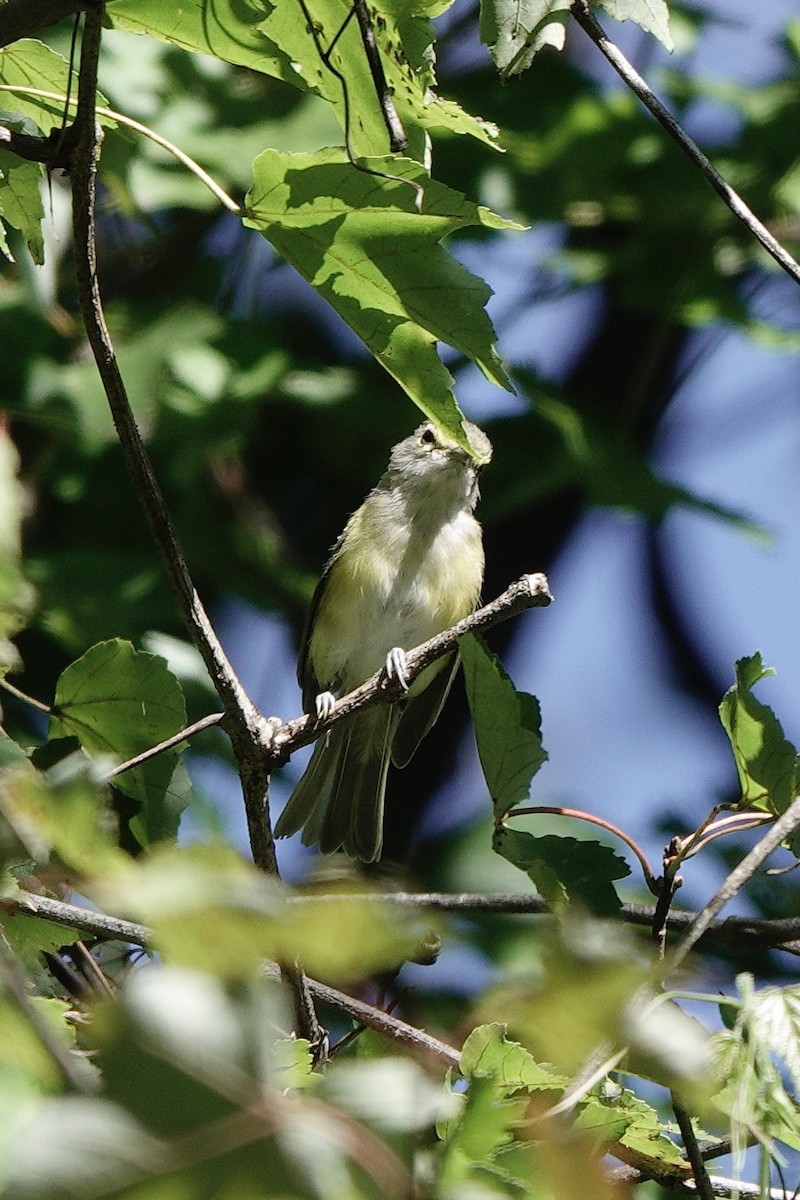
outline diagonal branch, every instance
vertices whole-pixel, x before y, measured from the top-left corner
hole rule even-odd
[[[625,82],[706,178],[734,215],[740,220],[771,256],[796,282],[800,283],[800,265],[756,216],[733,188],[727,183],[708,158],[688,135],[619,49],[606,35],[590,11],[588,0],[575,0],[571,10],[574,18]]]
[[[534,607],[547,607],[553,600],[545,574],[537,573],[523,576],[497,598],[447,630],[406,652],[407,677],[410,684],[433,662],[456,649],[459,638],[482,631]],[[379,671],[353,691],[337,700],[329,715],[322,719],[312,715],[305,715],[281,726],[273,735],[272,748],[276,756],[276,765],[297,749],[314,741],[335,724],[371,704],[394,702],[404,694],[400,685],[387,681],[384,671]]]

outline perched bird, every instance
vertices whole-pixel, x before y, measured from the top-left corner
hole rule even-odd
[[[306,624],[298,669],[305,710],[324,717],[334,703],[334,692],[345,695],[383,667],[388,676],[405,683],[405,651],[450,627],[476,608],[485,570],[481,528],[473,514],[479,496],[478,475],[491,458],[491,442],[479,428],[464,420],[463,425],[472,455],[431,421],[392,448],[387,471],[348,522],[336,545],[315,592]],[[381,857],[384,798],[389,759],[399,768],[406,765],[440,713],[459,663],[456,652],[428,666],[398,702],[372,706],[338,723],[318,739],[311,760],[276,825],[276,835],[284,838],[302,829],[302,841],[328,854],[342,848],[350,856],[369,863]]]

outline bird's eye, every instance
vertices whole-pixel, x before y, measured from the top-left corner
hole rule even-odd
[[[424,445],[433,445],[436,441],[434,431],[430,428],[425,428],[420,435],[420,443]]]

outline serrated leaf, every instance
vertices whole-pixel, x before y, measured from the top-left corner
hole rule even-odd
[[[678,1145],[667,1137],[657,1111],[628,1089],[622,1089],[620,1095],[612,1101],[603,1101],[627,1120],[626,1128],[619,1138],[621,1144],[633,1150],[650,1162],[664,1164],[682,1174],[690,1175],[690,1167]]]
[[[786,739],[782,728],[772,709],[762,703],[754,696],[752,689],[758,682],[774,672],[763,666],[761,654],[757,653],[736,662],[736,683],[724,696],[719,708],[720,719],[731,743],[742,792],[742,802],[779,815],[784,812],[797,793],[800,771],[800,765],[795,747]]]
[[[495,831],[493,844],[496,851],[526,873],[554,910],[558,911],[577,898],[598,915],[612,915],[620,910],[621,903],[612,882],[630,875],[629,865],[609,847],[595,841],[552,835],[539,836],[502,826]]]
[[[114,639],[96,644],[62,673],[57,682],[51,727],[53,736],[77,736],[84,749],[91,755],[109,755],[123,762],[178,733],[186,724],[185,703],[180,685],[162,657],[135,650],[130,642]],[[144,814],[138,824],[138,836],[171,836],[177,828],[176,795],[169,792],[176,769],[177,757],[174,750],[114,778],[114,786],[140,803]],[[185,782],[177,790],[185,793]]]
[[[44,260],[44,250],[41,223],[44,214],[40,188],[43,172],[41,164],[24,160],[0,147],[0,216],[5,224],[15,227],[25,239],[34,262],[41,266]]]
[[[528,797],[531,780],[548,756],[541,743],[539,705],[535,697],[517,690],[497,657],[490,652],[482,640],[471,635],[460,639],[459,646],[467,695],[474,725],[479,756],[497,820]]]
[[[10,90],[0,93],[0,108],[31,118],[45,134],[63,121],[63,101],[17,92],[14,87],[32,88],[65,96],[69,87],[69,64],[65,58],[41,42],[33,39],[21,39],[0,50],[0,82]],[[98,103],[105,103],[99,97]]]
[[[329,101],[344,129],[345,108],[342,81],[325,66],[299,6],[269,2],[249,8],[233,0],[201,0],[181,6],[164,5],[163,0],[117,0],[108,15],[113,27],[160,38],[188,50],[194,50],[276,77],[296,88],[312,91]],[[411,6],[405,1],[381,0],[370,5],[373,30],[387,83],[410,144],[410,153],[421,161],[425,152],[425,131],[441,130],[453,134],[468,134],[489,145],[496,145],[497,127],[465,112],[457,103],[436,96],[432,46],[435,32],[430,19],[442,6],[423,2]],[[323,51],[338,37],[330,57],[331,65],[346,78],[350,119],[349,142],[356,155],[382,154],[388,150],[388,135],[356,21],[346,0],[308,0],[309,15]]]
[[[669,29],[669,11],[665,0],[598,0],[599,5],[614,19],[618,21],[632,20],[647,32],[653,34],[670,52],[675,48]]]
[[[295,85],[301,82],[331,103],[343,128],[346,124],[343,78],[345,82],[349,115],[349,143],[356,156],[382,154],[389,150],[389,138],[357,20],[348,18],[353,10],[349,0],[306,0],[309,16],[321,49],[334,46],[329,61],[340,77],[325,65],[307,27],[290,5],[275,4],[261,27],[271,51],[282,55],[295,66]],[[438,130],[458,134],[468,134],[491,146],[496,145],[497,131],[494,125],[469,115],[454,102],[442,100],[435,94],[434,53],[435,30],[431,18],[442,5],[428,2],[409,4],[407,0],[377,0],[368,6],[377,50],[385,75],[388,89],[409,142],[408,155],[422,162],[426,154],[425,132]]]
[[[491,1076],[500,1087],[507,1089],[509,1093],[518,1090],[558,1090],[566,1087],[568,1079],[537,1063],[529,1051],[519,1043],[509,1039],[504,1025],[495,1022],[479,1026],[470,1033],[462,1047],[460,1059],[461,1074],[470,1079],[476,1076]]]
[[[481,40],[488,46],[501,77],[505,79],[520,74],[530,66],[537,52],[547,45],[562,50],[565,38],[565,28],[571,5],[570,0],[481,0],[480,28]]]
[[[496,352],[494,331],[484,308],[491,289],[449,256],[439,243],[445,236],[471,226],[510,228],[510,224],[429,177],[419,165],[407,159],[369,159],[370,174],[355,168],[340,150],[323,150],[314,155],[282,154],[268,149],[254,162],[254,185],[246,199],[245,224],[260,231],[342,316],[424,413],[454,432],[461,426],[452,391],[452,378],[436,353],[436,341],[446,342],[474,361],[491,381],[503,387],[510,387]],[[417,209],[418,188],[422,189],[421,209]]]

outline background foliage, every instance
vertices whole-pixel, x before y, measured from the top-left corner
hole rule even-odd
[[[480,642],[464,644],[465,676],[481,765],[458,747],[468,705],[457,695],[411,767],[392,778],[382,874],[363,880],[341,864],[311,865],[281,846],[285,875],[315,884],[301,904],[244,860],[228,740],[215,728],[193,738],[188,770],[180,747],[108,781],[109,770],[218,707],[213,688],[184,630],[139,509],[78,313],[66,180],[0,147],[0,205],[7,261],[0,274],[0,654],[13,686],[55,708],[52,718],[4,692],[0,834],[3,880],[0,1189],[16,1197],[499,1196],[655,1195],[691,1174],[670,1111],[670,1089],[712,1138],[761,1146],[763,1188],[775,1163],[791,1177],[798,1125],[798,1000],[791,957],[751,940],[698,954],[687,977],[665,973],[648,941],[616,921],[622,901],[651,901],[630,848],[581,824],[540,816],[504,823],[508,809],[537,794],[549,719]],[[589,511],[614,510],[648,530],[649,586],[634,599],[657,628],[672,687],[702,723],[722,707],[728,773],[662,819],[661,842],[679,833],[710,862],[708,883],[745,852],[739,842],[690,839],[714,803],[741,798],[774,817],[797,795],[797,754],[770,707],[763,659],[744,644],[721,677],[700,630],[691,626],[661,538],[677,511],[715,522],[740,539],[765,536],[731,456],[723,495],[702,494],[662,467],[657,453],[699,356],[697,338],[733,331],[778,359],[798,347],[777,268],[632,95],[601,71],[599,54],[560,5],[381,3],[369,6],[408,149],[393,156],[354,18],[337,41],[330,72],[320,58],[350,10],[339,0],[277,5],[112,0],[100,58],[99,279],[122,373],[197,585],[248,674],[259,638],[269,641],[267,701],[287,720],[299,711],[285,631],[296,634],[328,547],[384,466],[387,450],[424,412],[457,429],[452,387],[496,445],[482,503],[489,598],[523,572],[554,568]],[[716,82],[697,67],[705,40],[729,18],[690,6],[607,3],[607,14],[639,20],[643,34],[608,21],[678,117],[703,132],[703,105],[727,118],[704,149],[788,246],[798,241],[797,22],[780,25],[770,77],[749,86]],[[261,964],[298,956],[313,977],[360,993],[439,1039],[439,1052],[420,1060],[368,1030],[317,1071],[284,992]],[[28,136],[61,128],[73,23],[68,20],[0,50],[4,125]],[[385,903],[312,899],[335,888],[530,892],[533,883],[558,919],[475,913],[449,918]],[[88,996],[80,932],[23,912],[24,891],[88,901],[147,929],[90,947],[116,995]],[[748,889],[749,912],[771,919],[795,913],[796,883],[760,875]],[[425,836],[431,797],[450,779],[448,836]],[[335,1042],[352,1028],[334,1003],[322,1010]],[[667,763],[647,762],[648,797],[658,800]],[[512,657],[516,624],[492,633],[492,648]],[[622,1184],[602,1160],[608,1149],[634,1171]],[[211,176],[218,192],[169,149],[171,142]],[[703,991],[696,1005],[672,994],[679,985]],[[623,825],[609,796],[597,811]],[[614,762],[624,747],[611,736],[604,752]]]

